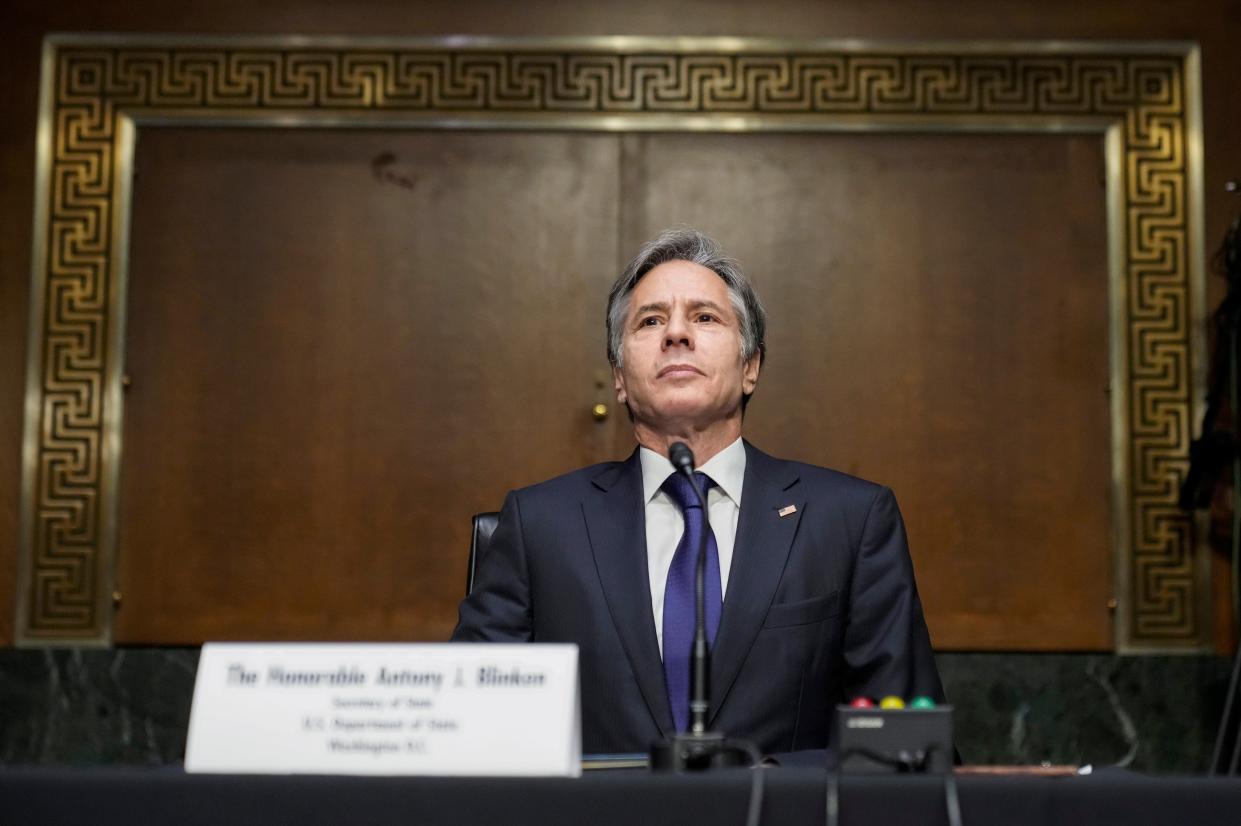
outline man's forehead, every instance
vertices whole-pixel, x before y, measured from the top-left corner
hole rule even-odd
[[[730,304],[727,286],[719,274],[701,265],[689,261],[675,260],[658,265],[645,274],[636,284],[632,292],[633,303],[641,306],[666,303],[676,300],[697,304],[714,304],[722,309],[727,308]]]
[[[731,307],[727,303],[721,304],[707,298],[688,298],[683,302],[686,309],[713,309],[721,311],[730,311]],[[672,309],[674,302],[659,300],[633,305],[633,312],[638,313],[655,310],[667,311]]]

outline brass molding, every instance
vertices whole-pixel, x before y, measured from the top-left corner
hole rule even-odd
[[[26,397],[17,632],[21,645],[110,644],[120,443],[129,202],[133,144],[140,128],[160,125],[481,129],[1072,132],[1096,133],[1105,146],[1110,269],[1114,543],[1117,583],[1116,646],[1124,651],[1200,651],[1210,645],[1208,565],[1192,519],[1175,506],[1205,381],[1200,90],[1197,46],[1173,42],[887,42],[733,38],[570,37],[534,39],[458,37],[412,39],[84,34],[51,36],[45,42],[39,123],[29,358]]]

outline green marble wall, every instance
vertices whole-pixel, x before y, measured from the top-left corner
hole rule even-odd
[[[947,695],[957,708],[955,719],[957,745],[966,762],[987,764],[1034,763],[1116,766],[1161,773],[1197,773],[1208,769],[1232,662],[1216,656],[1121,657],[1098,655],[1035,654],[951,654],[937,656]]]
[[[997,764],[1050,762],[1124,767],[1156,773],[1200,773],[1207,768],[1229,675],[1230,661],[1213,656],[1125,657],[1095,655],[951,653],[938,656],[946,690],[956,709],[957,745],[967,763]],[[181,761],[198,653],[193,647],[47,650],[0,649],[0,764],[163,765]]]

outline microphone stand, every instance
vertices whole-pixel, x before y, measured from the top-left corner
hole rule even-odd
[[[669,456],[677,471],[686,476],[703,511],[704,523],[698,545],[695,572],[695,626],[691,658],[690,691],[690,726],[688,732],[679,732],[672,737],[653,744],[650,751],[651,768],[655,771],[684,772],[751,765],[761,759],[756,748],[748,742],[728,739],[724,733],[708,731],[710,648],[707,638],[705,614],[705,590],[707,547],[710,525],[706,499],[694,476],[694,457],[689,447],[678,441],[670,447]]]

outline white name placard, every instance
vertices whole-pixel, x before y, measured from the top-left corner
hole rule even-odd
[[[548,644],[213,644],[203,646],[198,668],[187,741],[185,767],[187,772],[242,773],[311,773],[397,775],[579,776],[581,748],[577,645]]]

